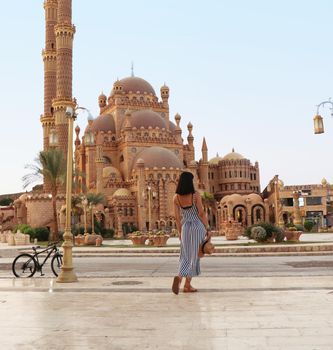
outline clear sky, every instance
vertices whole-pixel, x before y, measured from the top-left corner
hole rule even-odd
[[[97,98],[101,91],[108,95],[116,78],[130,76],[131,61],[134,61],[134,74],[150,82],[157,93],[165,81],[170,88],[170,105],[172,117],[178,112],[182,115],[183,138],[187,137],[186,123],[192,121],[197,157],[199,161],[202,138],[206,137],[210,159],[218,153],[223,156],[233,148],[253,162],[259,160],[262,189],[276,173],[287,184],[319,183],[323,177],[333,183],[333,119],[328,108],[323,110],[325,135],[313,135],[313,117],[316,111],[315,105],[333,95],[333,29],[332,24],[333,2],[329,0],[270,0],[205,0],[170,0],[166,1],[146,0],[115,1],[111,0],[73,0],[73,21],[77,28],[74,46],[74,75],[73,94],[81,105],[90,109],[94,115],[98,115]],[[2,36],[0,74],[1,128],[0,147],[1,153],[0,194],[21,191],[25,164],[31,163],[42,146],[42,129],[39,118],[43,110],[43,67],[41,52],[44,46],[44,12],[41,0],[23,0],[19,1],[1,1],[0,24]],[[87,116],[81,115],[78,121],[82,129],[85,125]]]

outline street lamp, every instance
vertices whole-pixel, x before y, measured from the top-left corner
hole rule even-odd
[[[65,282],[75,282],[78,280],[73,268],[72,259],[73,235],[71,231],[71,208],[72,186],[73,164],[73,128],[74,120],[76,119],[78,110],[84,110],[91,114],[86,108],[80,107],[73,108],[69,106],[66,109],[66,116],[68,119],[68,138],[67,167],[66,190],[66,219],[64,235],[63,234],[64,241],[62,245],[63,251],[63,264],[60,272],[58,278],[55,280],[62,283]]]
[[[91,202],[89,207],[91,211],[91,216],[92,226],[92,230],[91,234],[95,234],[94,229],[94,206]]]
[[[331,116],[333,116],[333,103],[331,100],[331,98],[330,98],[326,101],[324,101],[317,105],[317,112],[314,118],[313,117],[314,123],[314,133],[316,134],[320,134],[324,133],[324,130],[323,119],[319,113],[319,108],[321,107],[325,107],[327,104],[331,106],[330,108],[331,112]]]
[[[84,197],[84,199],[82,201],[83,206],[84,210],[84,233],[86,236],[87,232],[87,209],[88,201],[86,197]]]
[[[148,194],[148,231],[151,231],[152,229],[152,200],[155,198],[156,194],[152,189],[152,187],[151,186],[147,186]]]

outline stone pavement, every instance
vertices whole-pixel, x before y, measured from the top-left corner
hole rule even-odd
[[[246,256],[250,255],[257,256],[296,255],[301,255],[305,254],[315,255],[332,254],[333,250],[333,233],[316,233],[312,234],[302,234],[299,244],[268,244],[248,246],[243,244],[249,243],[253,243],[254,241],[241,236],[237,241],[227,241],[224,236],[216,236],[212,238],[212,242],[216,245],[215,255],[226,256]],[[166,247],[153,247],[145,246],[133,247],[131,240],[104,240],[103,247],[85,246],[75,246],[73,249],[73,257],[91,256],[134,255],[142,256],[155,255],[179,255],[179,239],[171,236]],[[32,246],[10,246],[0,242],[0,258],[13,258],[22,250],[30,250]]]
[[[333,281],[331,277],[312,276],[294,277],[242,277],[204,277],[196,278],[193,284],[199,289],[199,293],[173,295],[170,290],[172,277],[136,278],[98,278],[80,279],[78,283],[60,284],[49,278],[16,279],[8,278],[0,279],[0,313],[1,349],[69,349],[169,349],[282,350],[333,350]]]

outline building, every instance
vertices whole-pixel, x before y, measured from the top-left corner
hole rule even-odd
[[[320,184],[304,185],[298,185],[286,186],[276,175],[269,183],[263,192],[263,196],[268,203],[269,213],[269,221],[281,226],[289,223],[302,224],[306,221],[313,221],[317,229],[330,228],[333,226],[333,212],[332,208],[333,198],[333,185],[330,185],[324,178]]]
[[[220,159],[216,158],[208,161],[208,150],[205,138],[202,144],[202,158],[199,162],[195,160],[193,125],[188,122],[187,127],[186,143],[184,142],[180,114],[171,118],[169,111],[169,101],[170,89],[165,85],[161,86],[159,96],[149,82],[134,75],[133,70],[131,76],[115,81],[108,96],[101,94],[97,100],[101,114],[96,118],[88,120],[87,126],[80,136],[81,129],[76,128],[75,151],[75,160],[76,174],[77,194],[96,193],[103,193],[106,200],[96,213],[105,227],[114,228],[120,237],[127,227],[136,226],[141,230],[162,229],[171,229],[175,227],[172,201],[180,171],[187,170],[193,173],[197,188],[202,192],[210,193],[218,200],[231,193],[247,194],[260,192],[258,162],[253,166],[249,161],[234,151]],[[72,0],[46,0],[44,4],[45,14],[45,47],[43,51],[44,73],[44,112],[40,119],[43,129],[43,150],[55,147],[62,149],[67,155],[68,127],[65,111],[67,106],[76,107],[76,102],[72,95],[72,58],[75,27],[72,23]],[[28,223],[34,226],[52,226],[53,217],[48,183],[45,181],[42,192],[38,191],[23,195],[15,201],[16,222]],[[57,198],[58,219],[61,227],[63,223],[64,187]],[[207,208],[213,224],[216,225],[216,209],[214,204],[213,209]]]

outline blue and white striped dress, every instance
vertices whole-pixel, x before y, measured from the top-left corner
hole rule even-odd
[[[191,277],[196,276],[200,274],[200,259],[198,256],[199,246],[204,240],[206,234],[206,230],[204,225],[200,219],[198,214],[198,210],[192,199],[192,205],[188,207],[181,207],[178,197],[178,203],[180,208],[181,214],[181,223],[182,227],[181,240],[180,254],[179,263],[179,276],[185,276]]]

